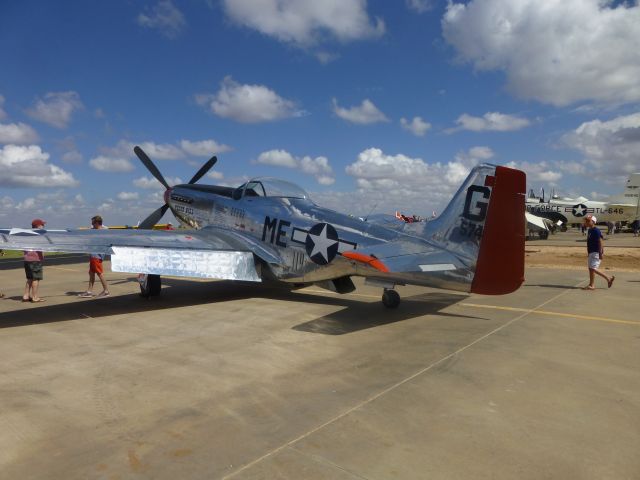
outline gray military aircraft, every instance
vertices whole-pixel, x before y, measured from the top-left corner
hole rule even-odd
[[[187,184],[169,186],[159,170],[138,146],[133,150],[147,168],[165,187],[164,204],[143,221],[137,230],[64,230],[0,229],[0,249],[96,253],[111,255],[112,271],[146,274],[141,286],[142,296],[158,295],[161,290],[160,275],[259,282],[275,281],[295,288],[315,284],[342,294],[355,290],[351,277],[360,276],[383,289],[382,302],[386,307],[395,308],[401,303],[395,285],[411,284],[485,294],[506,294],[517,290],[524,280],[524,206],[526,181],[524,172],[506,167],[484,164],[474,168],[442,214],[434,221],[409,224],[402,222],[390,228],[320,207],[311,201],[306,192],[292,183],[272,178],[255,178],[236,188],[195,184],[216,162],[216,156],[209,160]],[[188,230],[159,231],[151,229],[161,218],[168,208]]]
[[[526,210],[532,214],[552,220],[555,224],[581,224],[587,215],[595,215],[599,222],[630,222],[639,217],[640,213],[640,197],[638,193],[640,186],[640,173],[634,173],[629,175],[624,191],[620,194],[611,197],[605,201],[593,201],[581,196],[576,198],[560,197],[553,195],[545,202],[544,191],[541,197],[536,197],[531,189],[526,200]]]

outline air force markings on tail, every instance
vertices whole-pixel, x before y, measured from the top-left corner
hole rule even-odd
[[[524,279],[524,234],[525,174],[519,170],[485,164],[475,167],[441,215],[436,220],[389,228],[316,206],[301,188],[288,182],[272,178],[255,178],[236,188],[195,183],[217,162],[213,156],[188,183],[170,187],[158,169],[140,148],[133,149],[146,167],[165,187],[164,204],[141,223],[138,230],[46,230],[0,229],[0,248],[110,254],[112,271],[146,274],[146,280],[141,286],[143,296],[158,295],[161,289],[160,275],[262,282],[282,282],[294,288],[314,284],[343,294],[356,289],[350,277],[361,276],[383,289],[382,301],[386,307],[396,308],[400,301],[395,285],[411,284],[485,294],[506,294],[518,289]],[[190,230],[159,231],[151,229],[168,209]]]

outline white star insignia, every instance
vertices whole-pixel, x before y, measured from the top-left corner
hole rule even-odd
[[[309,257],[312,257],[319,253],[323,256],[326,262],[330,261],[329,260],[328,255],[328,249],[338,243],[337,240],[332,240],[327,237],[327,225],[325,224],[322,230],[319,235],[308,234],[314,244],[314,247],[312,251],[309,255]]]

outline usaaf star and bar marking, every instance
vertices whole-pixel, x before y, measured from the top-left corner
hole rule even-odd
[[[589,207],[586,205],[581,203],[572,206],[552,205],[527,205],[527,209],[532,212],[541,212],[572,213],[574,216],[579,218],[589,214],[624,214],[624,209],[611,207],[606,208],[596,207]]]
[[[331,224],[325,223],[317,223],[308,230],[301,228],[295,226],[291,228],[291,241],[304,246],[308,256],[315,263],[319,265],[325,265],[331,262],[337,254],[347,251],[356,249],[357,243],[347,241],[339,238],[337,231]],[[287,247],[287,235],[288,231],[291,226],[291,222],[266,216],[264,221],[262,241],[273,244],[283,248]]]

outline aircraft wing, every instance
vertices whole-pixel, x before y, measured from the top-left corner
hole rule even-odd
[[[159,231],[155,230],[109,230],[105,229],[65,230],[0,229],[0,248],[8,250],[38,250],[46,252],[90,253],[94,254],[111,255],[111,267],[113,271],[203,278],[260,281],[260,276],[256,266],[255,256],[268,263],[282,264],[282,259],[276,250],[261,244],[248,235],[223,228],[208,227],[200,230]]]
[[[529,213],[530,212],[525,212],[526,222],[527,220],[527,226],[529,229],[548,230],[543,218]]]

